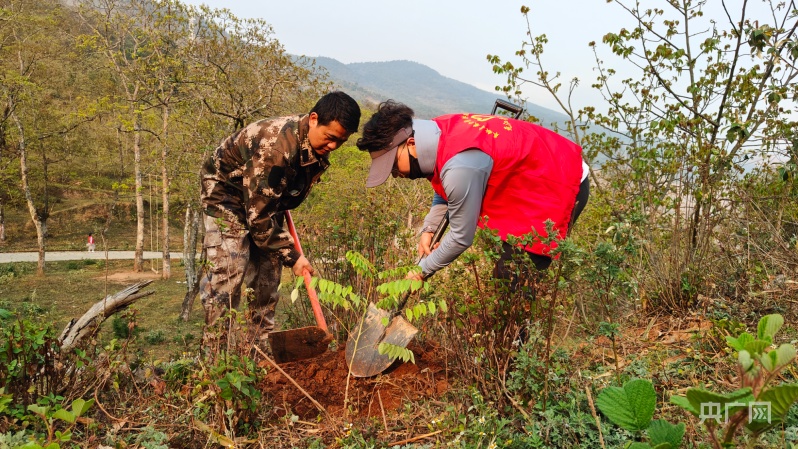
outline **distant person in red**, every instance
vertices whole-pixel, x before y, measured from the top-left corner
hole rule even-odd
[[[523,236],[535,231],[541,236],[547,236],[545,222],[551,219],[558,238],[564,238],[586,204],[589,196],[588,166],[584,162],[578,145],[550,130],[528,122],[499,116],[465,113],[445,115],[429,120],[415,120],[413,110],[404,104],[390,100],[380,104],[378,110],[364,126],[362,136],[357,142],[358,149],[369,152],[372,161],[366,187],[375,187],[385,182],[389,176],[413,179],[427,178],[435,191],[431,209],[425,219],[418,247],[420,255],[427,255],[419,264],[422,273],[412,272],[407,277],[419,280],[430,276],[450,263],[471,246],[478,226],[496,230],[503,241],[503,251],[494,269],[494,276],[510,280],[506,265],[515,251],[527,251],[537,269],[546,270],[551,262],[550,250],[557,244],[546,245],[538,239],[525,247],[515,247],[507,243],[507,235]],[[448,211],[450,221],[449,232],[444,236],[437,248],[429,248],[434,229]]]
[[[94,252],[95,250],[95,241],[92,233],[89,233],[88,236],[87,244],[87,248],[89,252]]]

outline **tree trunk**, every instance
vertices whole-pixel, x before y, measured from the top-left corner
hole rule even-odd
[[[39,217],[42,224],[42,235],[46,238],[50,237],[47,225],[50,209],[49,205],[48,166],[48,161],[47,156],[44,150],[44,146],[42,146],[41,152],[43,175],[42,201],[43,205],[39,210]]]
[[[136,244],[134,260],[134,272],[143,272],[144,231],[145,230],[144,217],[143,188],[141,166],[141,128],[142,116],[139,110],[134,111],[135,116],[134,135],[134,143],[133,147],[134,153],[135,192],[137,221],[136,234]]]
[[[197,271],[196,249],[199,233],[200,219],[202,212],[194,209],[190,203],[186,210],[183,244],[183,260],[185,268],[187,291],[182,304],[180,318],[187,322],[195,299],[199,291],[199,282],[201,273]],[[204,260],[204,248],[201,256]]]
[[[162,138],[163,140],[162,153],[162,216],[163,238],[163,260],[162,279],[169,279],[171,275],[171,264],[169,239],[170,235],[169,224],[169,201],[170,181],[167,168],[168,146],[167,140],[169,113],[169,108],[165,104],[162,108],[163,128]]]
[[[117,127],[117,144],[119,152],[119,158],[120,168],[119,179],[122,180],[125,178],[125,171],[124,150],[124,146],[122,142],[121,135],[121,131],[119,127]]]
[[[45,244],[42,221],[36,207],[33,199],[28,181],[28,169],[27,162],[26,145],[23,126],[16,114],[12,113],[11,115],[18,129],[20,135],[19,138],[20,164],[21,168],[21,182],[29,212],[36,229],[37,234],[38,252],[37,275],[43,276],[45,267]]]
[[[5,222],[4,205],[0,205],[0,242],[6,242],[7,239],[5,227]]]

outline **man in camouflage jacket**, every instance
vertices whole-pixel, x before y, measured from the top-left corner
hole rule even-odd
[[[314,273],[309,261],[294,248],[293,241],[285,226],[285,211],[297,207],[308,195],[313,185],[329,166],[328,154],[343,144],[359,128],[360,106],[344,92],[332,92],[322,97],[308,114],[260,120],[247,126],[225,139],[204,164],[201,173],[205,231],[204,246],[209,264],[206,274],[201,278],[201,296],[207,325],[213,324],[228,307],[237,308],[240,302],[242,285],[252,289],[253,296],[249,306],[254,324],[259,326],[260,336],[263,340],[274,327],[275,306],[279,298],[277,291],[283,266],[291,267],[294,274],[300,277],[305,269]]]

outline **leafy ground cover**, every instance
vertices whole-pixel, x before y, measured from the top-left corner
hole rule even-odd
[[[698,422],[669,402],[669,398],[697,386],[731,391],[735,380],[734,351],[727,346],[725,337],[754,326],[761,309],[716,298],[704,298],[704,310],[680,315],[653,313],[641,309],[618,317],[619,327],[614,333],[579,319],[580,309],[575,303],[556,312],[546,358],[546,310],[538,308],[539,318],[526,324],[526,341],[511,343],[507,352],[500,348],[501,333],[474,317],[471,323],[458,321],[462,316],[457,309],[417,322],[421,332],[410,348],[415,354],[415,364],[398,362],[381,376],[365,379],[350,378],[343,355],[344,332],[326,354],[314,359],[281,366],[282,372],[252,351],[249,343],[238,338],[228,351],[209,356],[201,350],[202,315],[196,310],[188,324],[177,319],[185,286],[173,280],[156,280],[149,288],[157,292],[134,305],[134,311],[106,322],[94,343],[83,349],[83,366],[91,366],[68,387],[53,391],[36,401],[45,417],[79,397],[93,400],[83,420],[70,427],[56,419],[52,429],[72,429],[70,441],[83,447],[197,447],[207,445],[229,447],[520,447],[619,447],[640,437],[611,423],[594,404],[602,390],[638,378],[649,379],[658,395],[656,417],[686,424],[684,447],[706,447],[706,432]],[[129,261],[113,261],[106,264],[81,261],[52,264],[45,278],[35,276],[33,264],[5,265],[0,282],[1,308],[13,312],[16,320],[53,323],[55,331],[104,295],[141,278],[158,276],[154,272],[129,273]],[[761,440],[739,440],[753,447],[787,447],[798,440],[798,415],[794,407],[781,425]],[[309,317],[302,299],[290,302],[292,279],[286,278],[279,319],[284,327],[300,326]],[[47,430],[15,400],[5,403],[4,438],[10,442],[20,423],[27,422],[30,429]],[[779,342],[795,340],[794,308],[781,306],[788,319]],[[346,313],[329,301],[324,302],[334,330],[340,331]],[[443,293],[443,278],[419,299],[427,300]],[[790,382],[798,378],[793,364],[781,374],[779,381]],[[446,290],[450,302],[465,302],[469,294]],[[2,325],[6,330],[14,320],[5,317]],[[789,294],[790,283],[779,294]],[[482,294],[493,295],[485,285]]]

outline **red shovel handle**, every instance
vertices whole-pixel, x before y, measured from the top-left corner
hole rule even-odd
[[[328,329],[316,292],[311,286],[311,275],[307,269],[303,270],[304,281],[308,294],[315,319],[319,328],[328,333]],[[293,239],[296,250],[303,256],[304,256],[300,242],[290,213],[289,211],[284,211],[289,232]]]

